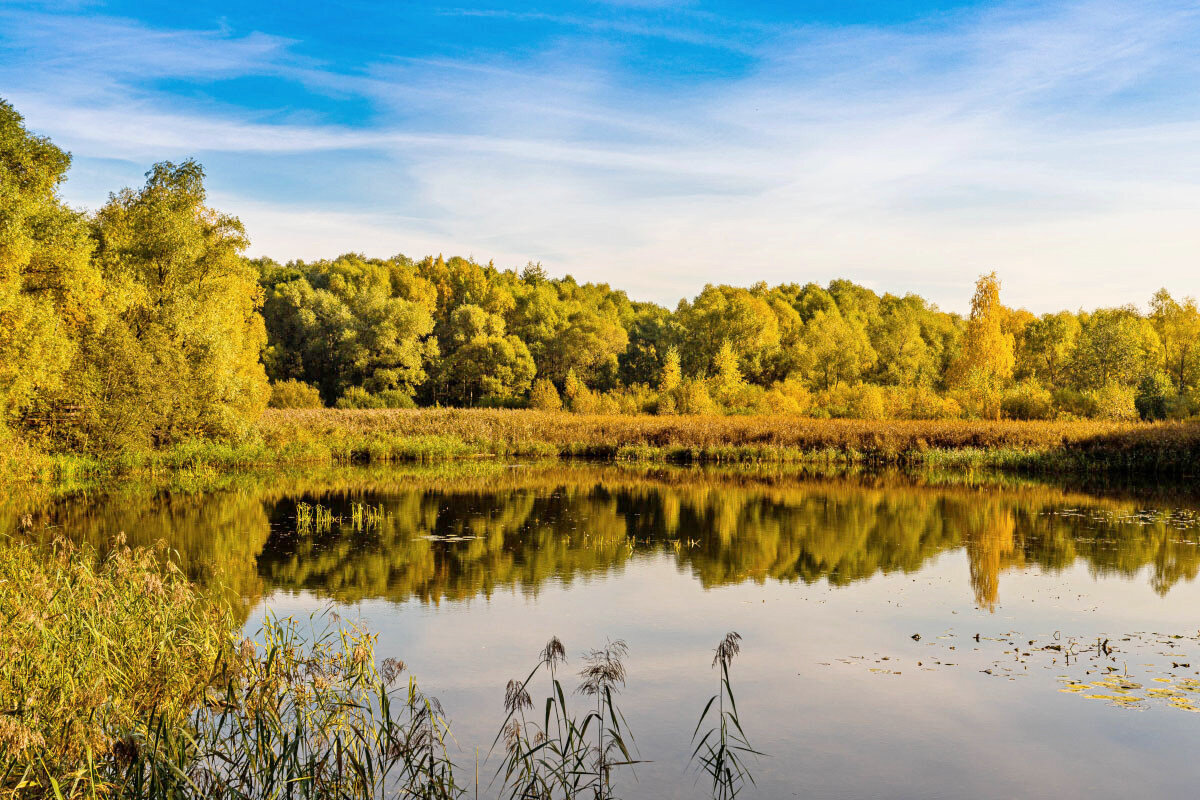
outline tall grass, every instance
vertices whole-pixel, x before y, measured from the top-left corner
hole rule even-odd
[[[549,456],[699,463],[802,463],[1000,468],[1026,471],[1103,469],[1178,472],[1200,467],[1200,423],[1120,423],[1089,420],[1041,422],[1019,421],[813,419],[794,416],[604,416],[518,410],[472,409],[423,409],[415,410],[270,410],[257,425],[268,450],[284,453],[315,442],[325,443],[335,459],[364,461],[399,460],[416,452],[408,442],[441,442],[439,449],[420,448],[421,458],[480,456]]]
[[[713,667],[719,669],[719,683],[717,692],[706,702],[693,734],[694,749],[691,756],[702,772],[709,777],[712,797],[716,800],[733,800],[748,784],[753,785],[753,775],[745,759],[764,755],[751,745],[742,727],[730,678],[730,667],[734,658],[740,653],[741,636],[736,632],[729,632],[715,648]]]
[[[164,450],[92,456],[68,453],[45,456],[26,447],[21,457],[0,462],[0,479],[83,484],[129,474],[174,473],[199,486],[211,481],[216,473],[276,465],[426,463],[485,458],[576,458],[685,463],[794,463],[826,466],[980,468],[1033,472],[1193,474],[1200,466],[1200,422],[1121,423],[1092,420],[1034,421],[814,419],[800,416],[664,416],[588,415],[527,410],[429,408],[384,410],[268,409],[245,440],[236,443],[206,440],[184,441]]]
[[[10,789],[26,783],[29,797],[48,789],[52,780],[66,793],[79,792],[91,778],[87,766],[115,757],[126,734],[151,714],[173,714],[196,704],[226,646],[232,622],[227,606],[189,583],[165,553],[116,546],[104,560],[60,540],[45,548],[7,539],[0,541],[0,787]]]
[[[241,639],[222,600],[187,583],[167,553],[117,547],[104,559],[59,542],[48,549],[6,539],[0,550],[0,796],[18,798],[103,798],[163,800],[243,800],[256,799],[353,800],[386,797],[456,800],[496,788],[499,797],[550,800],[611,800],[619,796],[617,774],[637,763],[636,749],[618,699],[626,679],[624,642],[614,642],[584,655],[578,692],[585,699],[581,715],[572,711],[556,671],[567,661],[565,647],[553,638],[526,681],[510,683],[505,700],[507,716],[496,741],[504,743],[499,787],[464,779],[451,754],[454,739],[439,701],[424,694],[399,660],[376,661],[376,637],[350,625],[324,629],[268,614],[255,640]],[[543,669],[551,680],[540,725],[531,718],[530,682]],[[722,672],[730,704],[733,690]]]

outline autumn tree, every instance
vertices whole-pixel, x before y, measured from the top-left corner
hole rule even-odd
[[[681,301],[675,314],[677,326],[678,346],[683,368],[689,374],[703,375],[707,373],[724,342],[730,342],[737,356],[743,374],[755,380],[760,379],[770,360],[780,346],[779,322],[766,296],[766,286],[760,286],[753,290],[727,286],[708,285],[692,302]]]
[[[959,359],[952,367],[951,384],[962,392],[975,413],[988,417],[998,417],[1000,408],[1000,393],[1012,378],[1015,360],[1013,336],[1004,330],[1007,311],[999,300],[1000,284],[994,272],[978,278],[971,304],[971,311]]]
[[[369,393],[397,392],[411,398],[426,381],[430,364],[438,357],[438,342],[432,337],[435,294],[432,284],[417,274],[406,259],[375,260],[348,253],[332,261],[295,262],[284,268],[268,260],[256,262],[267,294],[264,310],[270,344],[264,359],[272,380],[298,379],[319,387],[324,402],[331,405],[351,387],[358,387]]]
[[[1162,348],[1152,325],[1131,306],[1100,309],[1084,316],[1073,357],[1072,370],[1076,384],[1083,389],[1098,389],[1112,385],[1136,386],[1144,375],[1160,362]]]
[[[64,395],[64,379],[78,357],[78,342],[87,330],[97,324],[102,290],[100,276],[90,260],[92,246],[84,216],[68,208],[59,198],[58,189],[70,164],[69,156],[44,138],[34,136],[25,129],[22,117],[7,103],[0,100],[0,435],[17,413],[37,402],[51,401]]]
[[[806,324],[803,338],[804,352],[802,361],[804,373],[812,386],[822,389],[832,388],[844,382],[855,382],[876,364],[878,356],[872,347],[864,326],[856,319],[846,319],[836,307],[829,311],[818,311]]]
[[[546,378],[539,378],[534,381],[530,394],[529,403],[531,408],[543,411],[557,411],[562,409],[562,400],[553,382]]]

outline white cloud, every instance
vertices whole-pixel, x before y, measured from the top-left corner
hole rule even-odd
[[[357,159],[339,192],[281,193],[231,174],[212,174],[222,205],[245,219],[258,251],[280,258],[330,256],[346,250],[467,253],[508,266],[541,259],[552,271],[629,288],[633,295],[670,303],[709,282],[820,281],[843,276],[892,292],[919,291],[948,308],[963,309],[977,273],[998,269],[1009,301],[1038,310],[1143,301],[1161,284],[1183,293],[1200,293],[1195,254],[1200,250],[1200,94],[1194,48],[1200,21],[1188,5],[1093,2],[1052,7],[1011,5],[898,28],[802,28],[755,44],[755,66],[733,78],[659,83],[624,70],[620,55],[568,32],[556,45],[524,60],[484,53],[469,61],[411,59],[374,63],[344,74],[300,58],[284,38],[211,32],[148,32],[127,21],[104,28],[127,45],[99,45],[85,37],[19,81],[1,70],[29,123],[85,157],[149,161],[188,154],[252,160],[256,175],[304,168],[325,175]],[[377,111],[365,124],[326,124],[318,113],[294,124],[248,110],[183,101],[130,77],[179,76],[215,80],[240,74],[275,75],[319,91],[357,96]],[[82,62],[103,93],[45,92],[46,84],[83,85]],[[31,27],[34,44],[48,38],[60,21]],[[124,59],[128,43],[145,35],[151,45]]]

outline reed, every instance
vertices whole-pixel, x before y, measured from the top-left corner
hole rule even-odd
[[[341,518],[334,516],[331,510],[319,504],[312,504],[301,502],[296,505],[296,521],[297,531],[303,535],[328,533],[336,522],[340,527]]]
[[[38,798],[53,785],[66,794],[78,794],[92,784],[90,767],[116,757],[125,735],[152,713],[172,715],[195,704],[226,644],[232,621],[227,605],[187,581],[166,550],[129,549],[119,542],[103,560],[94,551],[59,541],[43,547],[7,538],[0,539],[0,712],[0,791]]]
[[[511,456],[543,456],[687,463],[806,463],[826,465],[980,467],[1032,472],[1070,470],[1185,472],[1200,466],[1200,423],[1123,423],[1088,420],[1059,421],[883,420],[819,419],[791,416],[612,416],[500,409],[422,409],[414,410],[270,410],[257,425],[268,452],[294,453],[299,443],[323,442],[336,461],[396,461],[417,452],[426,459]],[[441,442],[438,448],[415,448],[403,442]]]
[[[711,793],[714,800],[733,800],[748,784],[753,785],[754,779],[746,759],[764,755],[751,745],[742,727],[730,678],[730,664],[740,652],[741,635],[730,631],[716,647],[712,666],[719,669],[719,683],[717,692],[706,702],[693,734],[694,749],[690,758],[710,780]],[[702,736],[699,731],[707,725],[705,731]]]
[[[0,482],[28,481],[81,486],[126,475],[171,474],[184,484],[206,485],[223,473],[280,465],[430,463],[475,459],[590,459],[691,464],[802,464],[822,467],[992,469],[1031,474],[1056,472],[1192,475],[1200,468],[1200,422],[1133,423],[1092,420],[1037,421],[816,419],[797,416],[710,416],[592,415],[529,410],[428,408],[387,410],[268,409],[242,442],[189,440],[161,450],[93,456],[69,453],[45,455],[26,448],[20,458],[0,463]]]
[[[255,639],[241,639],[222,599],[185,581],[168,552],[117,547],[104,559],[59,542],[47,549],[6,538],[0,548],[0,750],[0,797],[129,800],[244,800],[248,798],[306,798],[310,800],[364,800],[381,797],[457,800],[494,788],[466,779],[451,755],[454,737],[439,701],[423,693],[400,660],[376,658],[376,636],[353,626],[322,627],[319,618],[301,622],[268,614]],[[497,797],[548,800],[613,800],[620,795],[617,776],[640,761],[618,700],[626,679],[624,643],[617,641],[585,654],[577,692],[584,699],[581,712],[572,711],[557,671],[566,663],[566,650],[556,637],[547,645],[527,679],[510,683],[505,697],[506,719],[495,742],[504,744]],[[550,684],[540,723],[532,718],[531,679],[545,670]],[[722,674],[731,704],[727,669]]]
[[[386,518],[387,513],[382,503],[375,506],[354,502],[351,506],[351,523],[354,530],[358,532],[377,530]]]

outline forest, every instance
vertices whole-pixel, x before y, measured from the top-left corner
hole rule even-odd
[[[706,287],[673,309],[634,300],[612,286],[552,277],[540,263],[507,269],[456,256],[371,258],[360,254],[285,263],[245,256],[250,239],[238,218],[207,206],[203,167],[193,160],[153,165],[142,187],[117,190],[93,213],[70,208],[59,195],[71,158],[53,143],[32,133],[12,105],[0,101],[0,439],[15,436],[51,449],[106,453],[157,447],[193,438],[244,436],[265,408],[525,407],[588,414],[787,414],[823,418],[896,419],[1134,420],[1185,419],[1200,413],[1200,313],[1194,300],[1158,290],[1144,309],[1134,305],[1038,315],[1004,306],[995,273],[979,277],[967,316],[946,312],[915,294],[881,294],[847,280]]]

